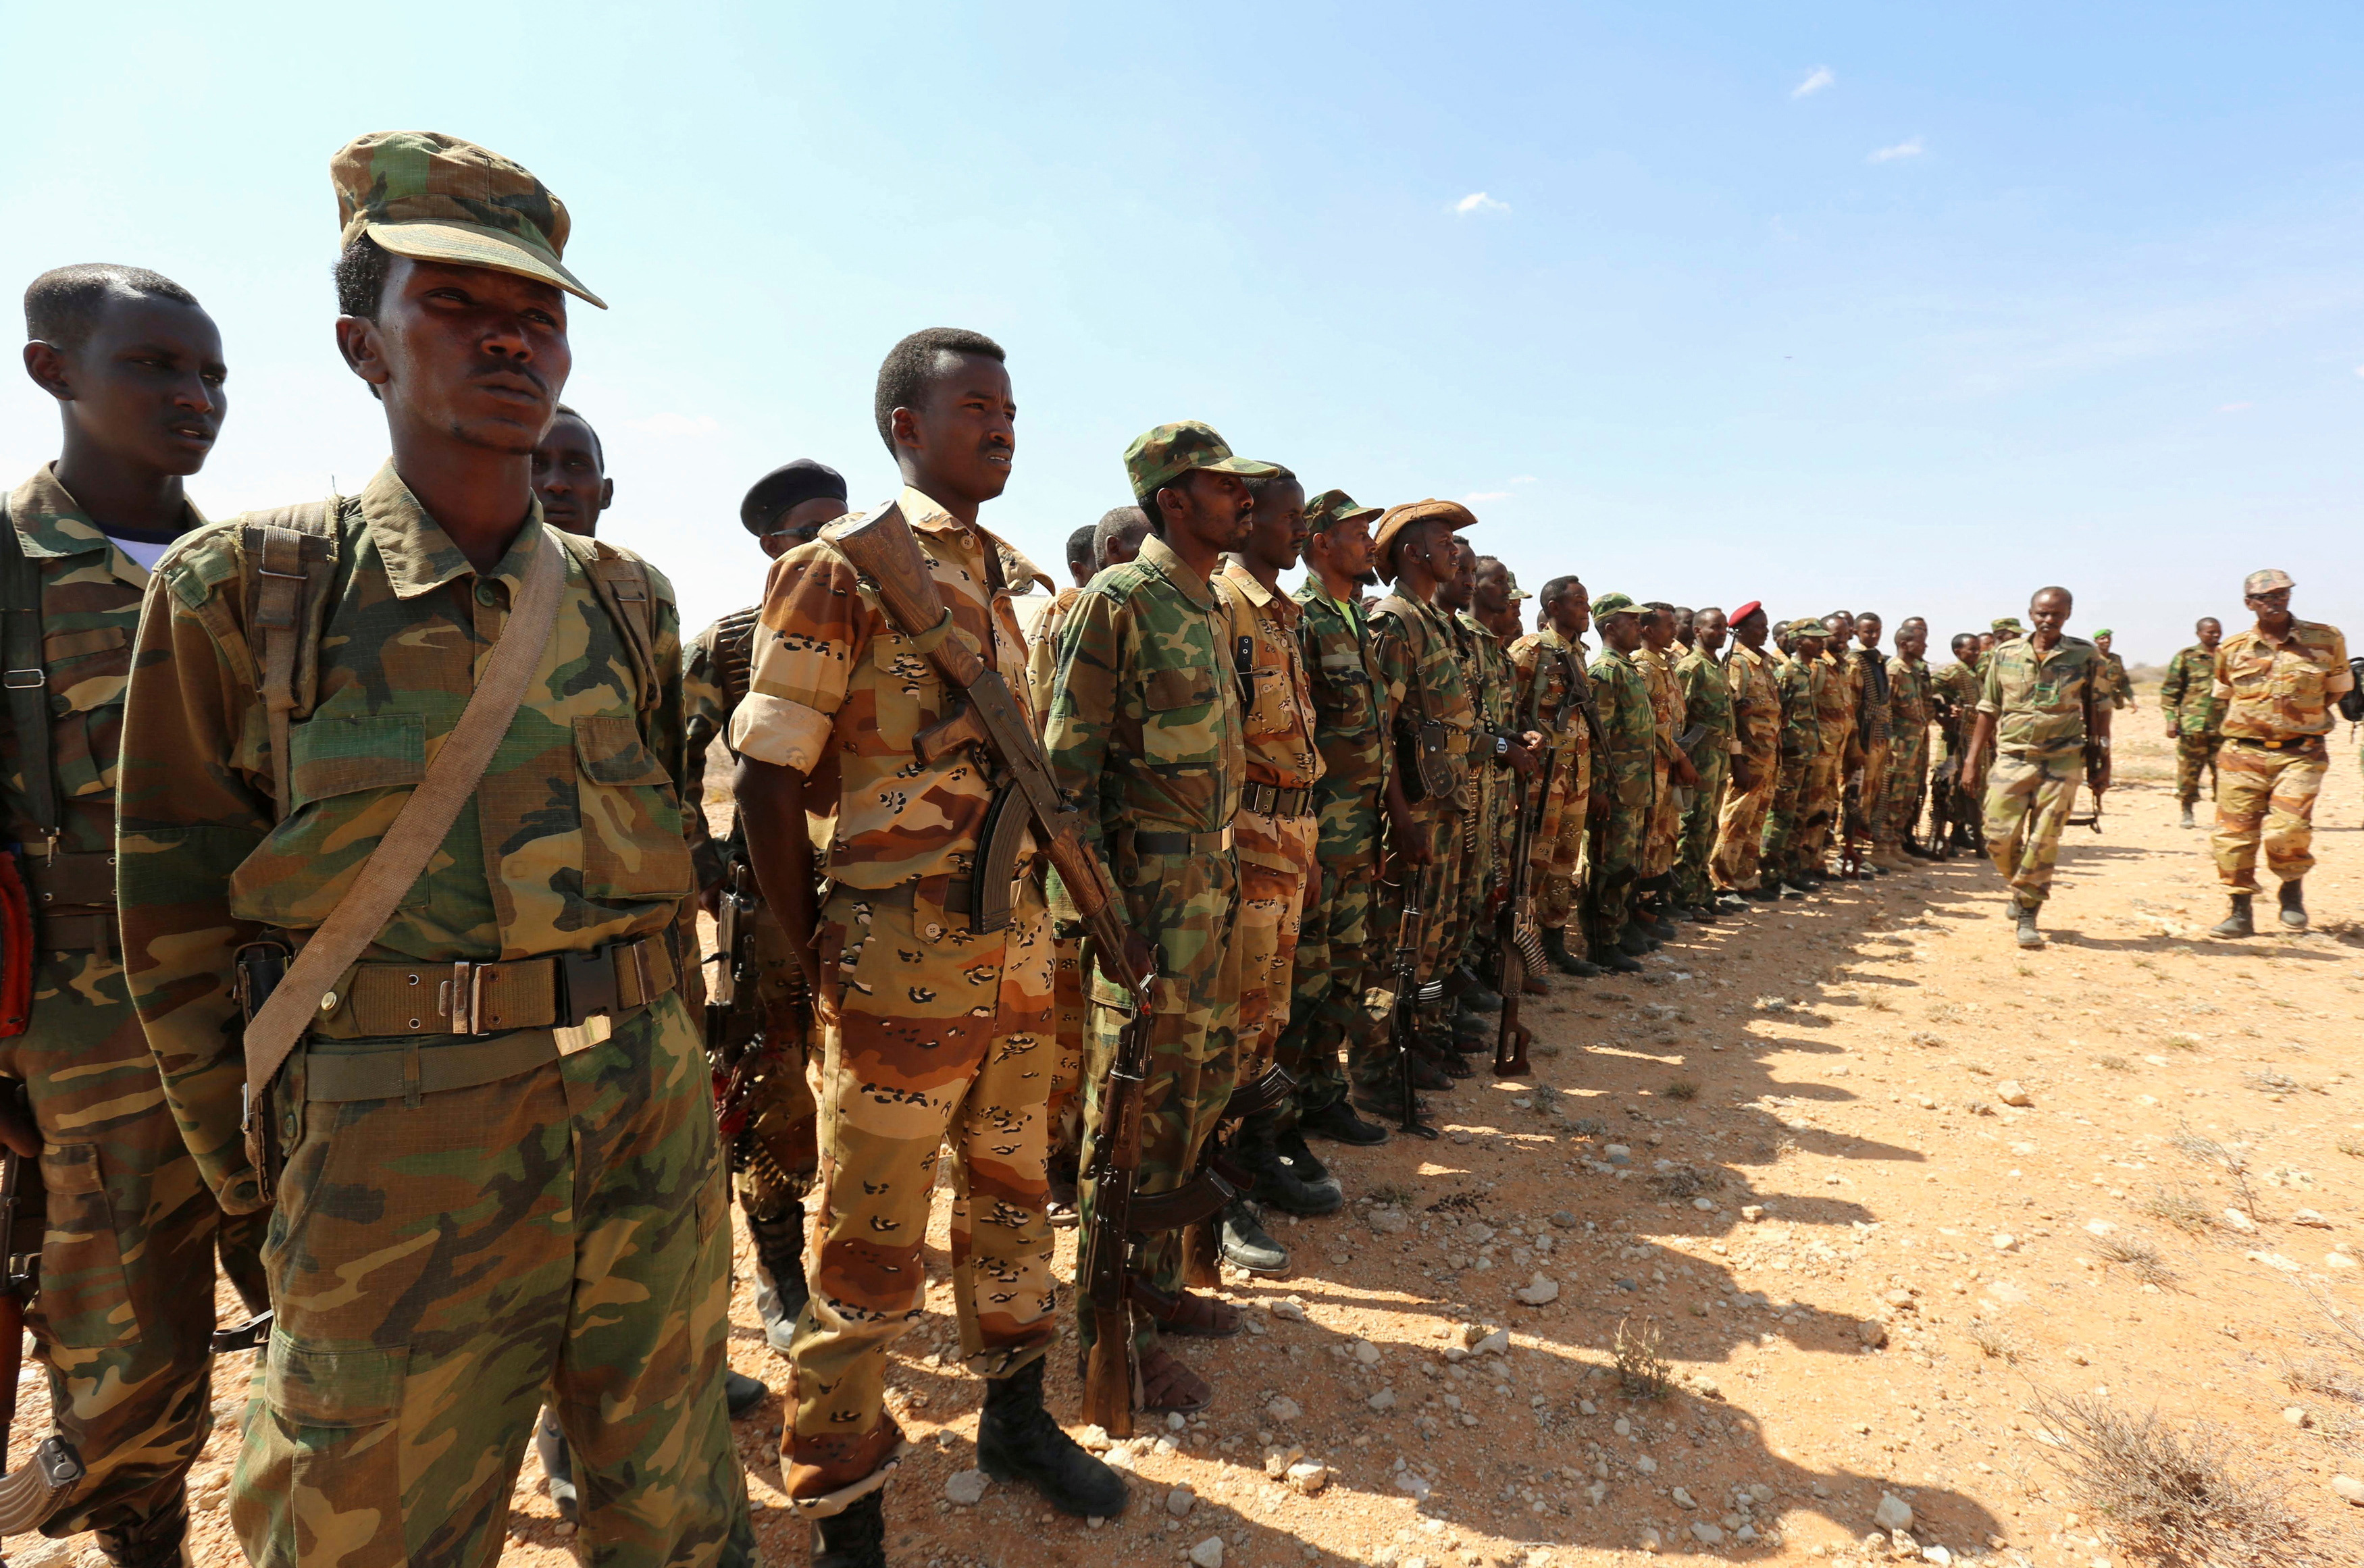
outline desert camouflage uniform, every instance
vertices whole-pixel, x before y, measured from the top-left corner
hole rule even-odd
[[[1606,739],[1604,753],[1594,758],[1589,811],[1603,810],[1591,842],[1584,918],[1587,940],[1593,948],[1614,948],[1625,932],[1635,886],[1641,876],[1645,840],[1666,766],[1659,723],[1647,680],[1633,656],[1606,646],[1593,660],[1588,673]]]
[[[1723,801],[1733,754],[1740,751],[1733,695],[1726,671],[1712,655],[1695,648],[1677,662],[1673,671],[1684,703],[1678,731],[1704,725],[1704,732],[1687,753],[1699,775],[1689,806],[1684,811],[1673,895],[1677,905],[1701,906],[1714,901],[1709,864],[1716,841]]]
[[[1047,1107],[1054,1163],[1065,1171],[1079,1154],[1082,1136],[1080,1089],[1088,1030],[1088,1009],[1082,977],[1082,921],[1053,874],[1046,879],[1054,952],[1054,1031],[1057,1063]],[[1073,586],[1060,589],[1027,629],[1027,685],[1032,711],[1039,720],[1049,712],[1060,633],[1082,589]]]
[[[1856,678],[1850,664],[1827,649],[1817,660],[1817,751],[1801,795],[1801,819],[1791,837],[1796,849],[1795,870],[1821,872],[1844,806],[1843,783],[1856,747],[1856,716],[1859,700]]]
[[[1359,1076],[1374,1081],[1385,1075],[1376,1022],[1363,1003],[1375,978],[1373,923],[1381,803],[1388,763],[1389,711],[1382,692],[1362,605],[1333,601],[1310,573],[1295,595],[1302,612],[1297,628],[1313,704],[1315,740],[1324,769],[1312,789],[1318,820],[1318,893],[1309,895],[1299,945],[1290,1018],[1279,1055],[1302,1069],[1296,1104],[1308,1116],[1338,1102],[1348,1088],[1339,1060],[1342,1046]]]
[[[1657,737],[1653,758],[1653,806],[1645,825],[1640,877],[1645,883],[1669,873],[1675,859],[1682,812],[1669,773],[1676,740],[1683,728],[1683,698],[1674,673],[1673,650],[1660,652],[1645,645],[1634,651],[1631,661],[1643,674],[1655,717]]]
[[[1584,651],[1548,626],[1514,640],[1509,651],[1522,711],[1531,717],[1532,726],[1546,736],[1555,759],[1551,785],[1533,842],[1531,880],[1538,926],[1546,929],[1565,929],[1574,907],[1581,856],[1586,836],[1586,804],[1589,796],[1590,734],[1580,706],[1590,688],[1584,673]]]
[[[2179,651],[2170,662],[2160,687],[2160,701],[2176,740],[2178,765],[2177,794],[2180,804],[2190,806],[2199,799],[2202,773],[2208,774],[2213,795],[2218,773],[2225,704],[2214,693],[2214,654],[2196,643]]]
[[[1756,885],[1765,818],[1779,783],[1781,714],[1778,655],[1769,649],[1759,653],[1735,642],[1723,669],[1732,699],[1737,755],[1748,760],[1755,783],[1745,790],[1734,779],[1722,802],[1712,864],[1714,884],[1721,889],[1741,891]]]
[[[1433,861],[1424,867],[1405,867],[1403,882],[1379,884],[1377,925],[1372,935],[1373,962],[1381,964],[1392,949],[1409,895],[1418,900],[1422,938],[1420,977],[1423,984],[1435,981],[1457,951],[1444,945],[1463,862],[1464,824],[1474,806],[1476,785],[1468,779],[1470,741],[1478,722],[1477,707],[1466,684],[1449,613],[1399,593],[1381,601],[1371,615],[1373,661],[1385,704],[1399,727],[1413,726],[1423,712],[1444,727],[1451,767],[1459,781],[1450,793],[1410,805],[1414,832],[1424,834]],[[1375,1080],[1357,1074],[1357,1083],[1374,1086],[1394,1070],[1392,1061],[1375,1051],[1367,1062],[1382,1076]],[[1416,781],[1405,779],[1408,795]]]
[[[2224,746],[2218,756],[2217,820],[2210,845],[2222,882],[2231,894],[2257,892],[2256,862],[2261,842],[2269,871],[2284,883],[2300,881],[2312,868],[2312,814],[2327,766],[2326,737],[2333,725],[2333,700],[2354,685],[2344,635],[2335,627],[2293,618],[2280,644],[2269,641],[2253,627],[2228,636],[2221,642],[2213,662],[2213,696],[2223,705]]]
[[[1159,962],[1149,1079],[1143,1095],[1138,1194],[1169,1192],[1188,1181],[1229,1098],[1235,1074],[1240,947],[1234,938],[1240,880],[1232,833],[1245,779],[1243,717],[1227,641],[1227,620],[1208,582],[1192,572],[1160,537],[1149,536],[1135,561],[1101,571],[1079,595],[1061,633],[1045,740],[1059,784],[1084,803],[1083,834],[1100,852],[1126,903],[1126,924],[1150,944]],[[1100,1129],[1104,1073],[1132,1004],[1092,963],[1087,941],[1086,980],[1091,1006],[1091,1067],[1087,1071],[1085,1169]],[[1181,1290],[1184,1257],[1178,1231],[1146,1238],[1132,1268],[1165,1296]],[[1144,1350],[1154,1340],[1154,1328],[1143,1315],[1135,1332]],[[1082,1225],[1090,1227],[1096,1193],[1085,1184]],[[1084,1344],[1094,1335],[1091,1313],[1078,1313]]]
[[[1820,869],[1808,832],[1813,805],[1813,779],[1828,751],[1821,740],[1824,689],[1830,679],[1829,668],[1819,659],[1790,658],[1780,664],[1776,684],[1780,706],[1776,783],[1764,821],[1760,855],[1761,876],[1785,882]]]
[[[1932,676],[1926,662],[1896,655],[1888,659],[1890,740],[1883,794],[1876,807],[1875,841],[1897,846],[1908,840],[1915,828],[1918,808],[1925,794],[1929,762],[1930,686]]]
[[[727,1196],[698,1032],[683,995],[679,913],[694,881],[676,783],[684,770],[677,621],[669,584],[619,551],[543,527],[538,503],[497,566],[480,575],[387,464],[333,517],[339,571],[321,593],[317,681],[304,682],[285,762],[292,810],[274,822],[273,768],[249,629],[253,544],[236,522],[207,528],[166,554],[148,594],[126,714],[118,873],[129,984],[185,1140],[225,1207],[251,1211],[276,1195],[264,1254],[278,1318],[247,1418],[231,1515],[249,1560],[266,1568],[300,1561],[482,1562],[498,1555],[524,1446],[547,1390],[576,1461],[586,1547],[602,1564],[752,1562],[753,1539],[722,1395],[728,1296]],[[565,550],[558,626],[500,748],[426,872],[321,1011],[261,1111],[284,1155],[274,1195],[264,1194],[239,1131],[244,1063],[230,984],[235,949],[266,934],[299,941],[334,909],[461,715],[534,561]],[[560,1040],[552,1027],[555,955],[598,951],[618,989],[609,1025]],[[476,995],[475,1035],[454,1035],[445,983]],[[608,605],[629,586],[647,608],[625,622]],[[421,1090],[411,1073],[453,1075],[455,1086]]]
[[[7,497],[5,515],[39,580],[50,768],[59,833],[52,845],[37,830],[25,761],[11,731],[0,736],[0,843],[21,842],[37,931],[30,1025],[25,1034],[0,1041],[0,1074],[23,1082],[45,1147],[39,1162],[48,1208],[19,1216],[18,1250],[40,1253],[40,1287],[27,1313],[35,1359],[46,1374],[57,1431],[74,1446],[87,1471],[42,1526],[53,1537],[95,1529],[107,1547],[136,1559],[139,1543],[172,1529],[186,1470],[206,1438],[216,1244],[255,1309],[267,1305],[258,1261],[259,1218],[222,1216],[182,1140],[158,1084],[155,1064],[126,986],[115,919],[115,797],[126,685],[147,572],[111,544],[45,465]]]
[[[2040,654],[2030,638],[1999,643],[1988,660],[1978,711],[1995,716],[1995,752],[1987,776],[1982,828],[1990,858],[2011,884],[2015,903],[2024,908],[2040,905],[2048,895],[2061,830],[2084,775],[2089,709],[2106,699],[2099,651],[2087,639],[2063,634],[2049,654]]]

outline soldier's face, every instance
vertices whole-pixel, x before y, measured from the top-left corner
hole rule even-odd
[[[1663,611],[1639,611],[1638,619],[1642,641],[1654,651],[1663,651],[1674,641],[1675,621],[1671,613]]]
[[[375,321],[342,317],[336,325],[340,346],[353,372],[380,390],[392,421],[429,437],[522,456],[530,455],[547,429],[572,367],[564,295],[556,286],[503,272],[395,256]]]
[[[2096,637],[2095,642],[2098,649],[2104,653],[2110,651],[2113,639],[2113,635],[2105,634]]]
[[[1318,547],[1309,543],[1309,549],[1320,548],[1329,569],[1333,574],[1350,580],[1358,580],[1371,569],[1373,550],[1367,518],[1357,517],[1352,521],[1334,523],[1321,532]]]
[[[184,476],[197,473],[215,444],[226,409],[226,366],[217,328],[204,310],[173,300],[117,295],[105,304],[87,340],[70,351],[39,340],[26,345],[26,368],[36,383],[58,399],[77,437],[130,467],[158,474]]]
[[[845,515],[849,509],[844,500],[832,496],[817,496],[797,504],[779,516],[773,528],[761,537],[758,543],[768,558],[775,560],[796,546],[811,540],[827,523]]]
[[[1643,639],[1643,616],[1632,611],[1616,611],[1604,617],[1600,624],[1600,635],[1608,647],[1619,652],[1631,652],[1640,646]]]
[[[923,491],[935,498],[975,505],[1000,496],[1009,481],[1014,458],[1014,399],[1006,366],[987,355],[944,352],[920,398],[918,408],[895,408],[889,419],[899,461],[909,460]]]
[[[1568,590],[1563,600],[1566,609],[1566,636],[1580,637],[1591,628],[1591,608],[1588,591],[1579,584]]]
[[[560,414],[533,452],[531,469],[534,486],[542,505],[545,521],[563,531],[585,537],[594,536],[597,518],[612,502],[612,483],[606,478],[596,436],[579,417]]]
[[[2066,594],[2047,593],[2036,597],[2029,606],[2029,617],[2036,632],[2049,640],[2058,635],[2071,613],[2072,603]]]
[[[1287,571],[1296,567],[1306,539],[1302,486],[1294,481],[1277,479],[1266,484],[1261,494],[1254,497],[1245,553],[1259,563],[1273,570]]]
[[[1711,654],[1719,651],[1724,644],[1728,630],[1723,615],[1719,611],[1711,610],[1696,614],[1693,618],[1693,634],[1695,646]]]
[[[1511,609],[1509,569],[1500,562],[1485,563],[1477,569],[1475,583],[1476,600],[1480,610],[1489,617],[1500,617]]]
[[[2223,636],[2221,623],[2213,619],[2205,619],[2197,624],[2196,631],[2200,643],[2206,651],[2213,651],[2218,646]]]
[[[2292,618],[2290,605],[2292,589],[2281,588],[2264,593],[2245,595],[2245,602],[2256,617],[2259,625],[2269,630],[2278,632],[2288,625]]]
[[[1474,600],[1477,572],[1474,548],[1455,535],[1450,540],[1451,559],[1448,573],[1440,588],[1439,600],[1452,609],[1468,608]]]
[[[1868,615],[1856,617],[1855,633],[1863,647],[1876,650],[1880,639],[1882,623],[1878,616]]]
[[[1190,471],[1179,481],[1160,490],[1155,498],[1164,515],[1169,542],[1177,533],[1199,550],[1216,553],[1242,549],[1252,527],[1254,499],[1239,475],[1202,469]],[[1169,502],[1169,496],[1179,502],[1178,507]]]
[[[1824,623],[1829,634],[1828,641],[1843,643],[1853,634],[1854,617],[1843,612],[1826,617]]]
[[[1925,651],[1927,641],[1926,628],[1912,623],[1908,623],[1900,628],[1895,639],[1898,654],[1909,660],[1921,658]]]
[[[1769,624],[1767,617],[1762,609],[1756,609],[1743,617],[1734,629],[1738,640],[1751,649],[1761,649]]]
[[[1956,638],[1951,645],[1953,653],[1957,661],[1968,662],[1984,648],[1979,638],[1966,633]]]

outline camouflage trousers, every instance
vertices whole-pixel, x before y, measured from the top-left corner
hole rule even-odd
[[[752,1563],[755,1551],[744,1486],[722,1397],[730,1231],[704,1054],[686,1002],[671,993],[616,1021],[608,1039],[491,1084],[391,1099],[338,1099],[340,1060],[407,1051],[413,1042],[315,1040],[293,1058],[275,1092],[286,1151],[265,1249],[277,1323],[247,1417],[231,1514],[249,1561],[262,1568],[300,1563],[488,1565],[501,1554],[516,1474],[546,1392],[574,1457],[587,1561],[607,1566]]]
[[[1556,768],[1543,818],[1535,838],[1533,882],[1539,927],[1547,929],[1565,929],[1577,903],[1586,841],[1589,787],[1583,753],[1569,751]]]
[[[1929,764],[1928,729],[1924,726],[1897,732],[1890,737],[1883,789],[1879,800],[1876,841],[1899,847],[1912,838],[1926,791]]]
[[[1053,916],[1054,968],[1053,973],[1054,1019],[1053,1031],[1056,1064],[1046,1108],[1052,1166],[1062,1171],[1072,1167],[1080,1156],[1082,1139],[1082,1106],[1080,1090],[1087,1049],[1089,1010],[1083,982],[1081,923]]]
[[[1796,869],[1820,873],[1823,867],[1843,803],[1840,753],[1829,751],[1817,751],[1807,773],[1801,802],[1801,816],[1793,838]]]
[[[1817,762],[1812,754],[1782,754],[1765,816],[1760,849],[1760,876],[1780,882],[1812,868],[1811,846],[1806,835],[1812,802],[1809,785]]]
[[[2203,772],[2208,775],[2212,795],[2220,779],[2220,750],[2224,744],[2224,736],[2213,732],[2180,733],[2176,739],[2177,761],[2177,796],[2180,804],[2191,805],[2199,800]]]
[[[28,1032],[0,1042],[0,1073],[24,1082],[44,1147],[39,1162],[48,1210],[19,1216],[17,1247],[39,1252],[41,1287],[26,1314],[35,1362],[46,1371],[57,1432],[73,1445],[88,1470],[41,1528],[50,1535],[136,1529],[169,1511],[210,1427],[208,1392],[217,1238],[241,1240],[251,1253],[261,1218],[239,1216],[228,1230],[163,1099],[155,1062],[117,963],[96,953],[48,951],[37,959]]]
[[[902,1439],[883,1406],[890,1345],[923,1313],[929,1214],[945,1145],[952,1160],[951,1262],[963,1362],[987,1378],[1006,1376],[1042,1356],[1056,1334],[1052,1231],[1045,1211],[1048,1099],[1054,1075],[1052,926],[1037,880],[1024,879],[1007,928],[979,935],[942,906],[951,878],[926,877],[886,891],[834,886],[819,920],[824,1059],[820,1110],[820,1195],[807,1255],[810,1298],[796,1327],[792,1415],[783,1437],[785,1489],[805,1513],[829,1514],[869,1487]]]
[[[1698,906],[1712,904],[1716,894],[1710,876],[1710,862],[1719,836],[1722,803],[1729,771],[1730,754],[1719,749],[1708,751],[1697,767],[1701,778],[1683,814],[1673,891],[1674,901],[1678,905]]]
[[[1756,761],[1756,785],[1744,790],[1735,780],[1729,783],[1720,807],[1716,843],[1711,864],[1714,883],[1720,889],[1739,890],[1753,887],[1757,882],[1766,817],[1779,784],[1779,756],[1768,756]]]
[[[807,1068],[810,1054],[810,1027],[802,1006],[804,983],[784,928],[766,907],[758,909],[752,949],[755,980],[753,997],[742,995],[755,1012],[747,1024],[760,1032],[766,1048],[761,1078],[748,1088],[743,1104],[745,1126],[733,1154],[738,1196],[747,1214],[758,1219],[773,1219],[808,1194],[818,1169],[817,1111]]]
[[[1898,837],[1890,830],[1884,806],[1887,795],[1888,779],[1892,764],[1892,739],[1881,739],[1866,742],[1857,787],[1859,820],[1854,837],[1875,846],[1894,846]]]
[[[1240,945],[1234,938],[1240,873],[1232,852],[1154,853],[1138,851],[1130,831],[1110,835],[1110,869],[1126,901],[1127,924],[1149,943],[1159,962],[1143,1098],[1137,1194],[1170,1192],[1189,1181],[1229,1100],[1236,1072]],[[1087,972],[1091,1011],[1085,1092],[1083,1164],[1088,1173],[1102,1128],[1107,1075],[1132,1005],[1094,967]],[[1164,1294],[1182,1289],[1185,1260],[1180,1230],[1148,1237],[1135,1249],[1132,1270]],[[1096,1184],[1086,1181],[1081,1187],[1081,1223],[1087,1231],[1096,1214]],[[1078,1303],[1079,1342],[1087,1349],[1096,1337],[1090,1310]],[[1143,1315],[1136,1318],[1136,1341],[1143,1350],[1155,1342],[1155,1326]]]
[[[1290,1015],[1278,1047],[1278,1062],[1298,1078],[1295,1112],[1310,1115],[1338,1102],[1348,1091],[1341,1053],[1365,1051],[1375,1024],[1364,1002],[1374,977],[1371,973],[1378,829],[1377,804],[1367,787],[1343,797],[1327,796],[1316,786],[1321,800],[1314,876],[1309,882],[1293,977]],[[1293,1125],[1295,1116],[1285,1116],[1281,1126]]]
[[[1366,1089],[1397,1085],[1395,1059],[1385,1013],[1394,982],[1391,971],[1408,900],[1419,909],[1420,956],[1418,976],[1423,986],[1443,975],[1448,951],[1444,939],[1462,862],[1462,817],[1445,802],[1431,801],[1411,806],[1415,832],[1424,833],[1432,859],[1426,866],[1406,866],[1396,858],[1399,846],[1389,843],[1387,871],[1401,873],[1398,880],[1380,879],[1376,885],[1376,919],[1370,933],[1370,976],[1373,989],[1366,995],[1366,1016],[1369,1021],[1359,1040],[1349,1040],[1349,1075],[1355,1085]]]
[[[1982,829],[1990,859],[2008,882],[2016,904],[2030,908],[2048,898],[2061,832],[2085,773],[2082,751],[2072,751],[2062,755],[1998,753],[1990,764],[1984,796]]]
[[[2236,738],[2226,740],[2218,755],[2217,817],[2210,847],[2223,884],[2231,894],[2258,892],[2257,862],[2261,844],[2269,871],[2285,884],[2303,879],[2316,863],[2312,852],[2312,814],[2328,766],[2327,744],[2318,736],[2289,750],[2277,750]]]
[[[1285,818],[1243,810],[1234,820],[1241,886],[1234,940],[1239,945],[1240,985],[1235,1027],[1238,1044],[1235,1084],[1242,1086],[1258,1080],[1276,1060],[1281,1036],[1288,1021],[1309,884],[1314,880],[1318,821],[1311,814]]]
[[[1610,796],[1607,814],[1592,840],[1583,920],[1587,942],[1595,949],[1614,946],[1625,933],[1636,883],[1641,879],[1644,844],[1654,804],[1654,772],[1648,762],[1636,759],[1620,765],[1614,762],[1606,786]]]
[[[1653,804],[1646,823],[1640,873],[1642,880],[1648,881],[1670,871],[1675,862],[1683,812],[1664,756],[1654,758]]]

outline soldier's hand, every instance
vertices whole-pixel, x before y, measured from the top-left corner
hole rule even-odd
[[[1424,834],[1420,830],[1408,811],[1399,811],[1391,803],[1389,808],[1389,840],[1395,857],[1400,864],[1419,866],[1431,863],[1433,857]]]
[[[1535,753],[1523,745],[1513,743],[1505,753],[1505,759],[1511,767],[1523,778],[1532,778],[1536,773],[1539,766]]]
[[[14,1085],[9,1084],[7,1093],[0,1094],[0,1143],[22,1158],[38,1160],[44,1147],[41,1134],[28,1109],[18,1103]]]
[[[1696,788],[1699,783],[1699,777],[1696,768],[1688,756],[1678,752],[1673,760],[1669,774],[1679,786],[1687,788]]]
[[[1125,948],[1125,958],[1134,973],[1141,976],[1154,978],[1158,971],[1156,952],[1139,932],[1128,929]]]

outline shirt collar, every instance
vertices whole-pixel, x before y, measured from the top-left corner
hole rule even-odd
[[[1145,539],[1136,559],[1157,572],[1192,604],[1203,610],[1213,607],[1212,591],[1206,580],[1198,578],[1159,535],[1151,532]]]
[[[1284,626],[1292,626],[1303,613],[1301,607],[1276,590],[1267,588],[1243,562],[1232,559],[1225,562],[1222,572],[1258,609],[1272,609]]]
[[[975,538],[982,547],[997,550],[1001,559],[1003,581],[1011,594],[1028,593],[1028,584],[1038,582],[1054,595],[1062,592],[1031,561],[981,524],[965,524],[915,486],[905,485],[896,503],[909,528],[935,535],[963,535]]]
[[[28,558],[62,558],[106,550],[113,574],[132,585],[145,587],[150,573],[114,545],[57,479],[53,463],[45,463],[10,495],[8,514]],[[206,520],[195,506],[184,501],[188,530],[204,525]]]
[[[390,460],[373,477],[359,497],[363,520],[397,599],[419,597],[462,576],[476,574],[474,566],[398,476]],[[538,497],[530,497],[525,524],[488,577],[505,584],[514,599],[522,592],[524,569],[543,544],[544,527]]]

